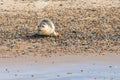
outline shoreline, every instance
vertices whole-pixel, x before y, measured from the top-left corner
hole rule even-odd
[[[120,55],[118,53],[118,55],[114,53],[115,54],[111,53],[107,53],[109,54],[100,55],[96,54],[97,55],[94,54],[90,55],[92,54],[84,55],[60,55],[62,56],[55,55],[50,57],[42,56],[37,55],[39,56],[33,56],[29,55],[16,57],[12,58],[14,57],[8,58],[0,58],[0,61],[4,61],[3,62],[5,61],[6,64],[7,60],[9,62],[10,61],[14,63],[14,60],[16,64],[18,62],[19,64],[19,61],[26,62],[31,62],[29,61],[36,63],[38,63],[43,64],[41,63],[49,64],[53,64],[57,63],[55,64],[70,63],[86,63],[93,62],[108,63],[119,64],[120,62],[119,63],[120,59]]]
[[[102,80],[119,80],[120,76],[120,59],[120,55],[116,55],[112,54],[114,55],[94,56],[84,56],[70,55],[51,57],[52,58],[44,57],[39,57],[39,56],[32,58],[34,57],[24,57],[12,58],[8,58],[0,59],[0,79],[3,80],[81,80],[79,79],[86,80],[97,80],[95,79]]]

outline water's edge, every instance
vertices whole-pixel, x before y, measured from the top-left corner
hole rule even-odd
[[[0,59],[0,80],[81,80],[79,79],[84,80],[119,80],[120,78],[120,66],[119,62],[120,56],[118,55],[110,56],[112,55],[106,56],[86,56],[88,57],[82,56],[76,56],[72,55],[70,56],[55,57],[49,58],[38,58],[40,57],[32,58],[24,57],[20,58],[10,59]]]

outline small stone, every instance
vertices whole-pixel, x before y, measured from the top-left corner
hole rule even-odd
[[[116,40],[120,39],[120,34],[117,34],[111,37],[113,39],[111,40]]]
[[[32,49],[33,48],[34,49],[39,48],[39,46],[33,45]]]
[[[94,80],[97,80],[97,78],[94,78]]]
[[[0,45],[4,44],[2,43],[4,42],[0,41]]]
[[[29,50],[29,52],[33,52],[33,50]]]
[[[0,5],[3,5],[3,3],[0,3]]]
[[[34,75],[31,75],[31,77],[34,77]]]
[[[109,66],[109,68],[112,68],[112,66]]]
[[[60,75],[57,75],[57,77],[60,77]]]
[[[67,41],[63,44],[65,44],[65,46],[70,46],[71,43]]]
[[[83,70],[79,70],[82,72],[83,72]]]
[[[24,55],[25,55],[25,54],[24,50],[21,54]]]
[[[58,5],[61,6],[63,6],[63,4]]]
[[[54,39],[53,37],[49,39],[53,42],[55,41],[55,38]]]
[[[5,70],[6,71],[8,71],[7,67]]]
[[[37,41],[36,40],[32,40],[32,43],[36,43]]]
[[[79,42],[73,42],[73,45],[77,46],[78,44],[79,46]]]
[[[76,39],[77,37],[77,35],[73,34],[72,35],[71,33],[70,38],[72,38]]]
[[[77,31],[73,30],[72,33],[77,33]]]
[[[64,30],[59,31],[63,34],[67,33],[64,31],[66,30]]]
[[[5,71],[9,73],[10,72],[6,67]]]
[[[18,76],[16,73],[15,76]]]

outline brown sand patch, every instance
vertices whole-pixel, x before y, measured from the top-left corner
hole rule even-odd
[[[120,1],[118,0],[102,0],[96,1],[98,0],[90,0],[64,1],[44,1],[38,0],[40,1],[22,1],[16,0],[18,1],[8,0],[2,0],[0,6],[0,36],[0,46],[6,46],[8,50],[4,50],[7,55],[11,54],[19,56],[22,55],[35,55],[39,54],[42,56],[60,55],[71,54],[80,54],[80,56],[83,52],[92,53],[99,53],[99,54],[107,52],[114,52],[119,54],[120,52],[120,14],[120,5],[119,7]],[[41,18],[47,18],[45,17],[52,19],[52,20],[55,24],[57,27],[57,31],[63,36],[61,37],[50,37],[32,36],[34,33],[36,28],[35,28],[38,22]],[[0,47],[0,52],[4,49]]]

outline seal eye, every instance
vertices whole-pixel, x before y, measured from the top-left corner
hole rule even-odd
[[[45,28],[45,26],[40,26],[43,28]]]

